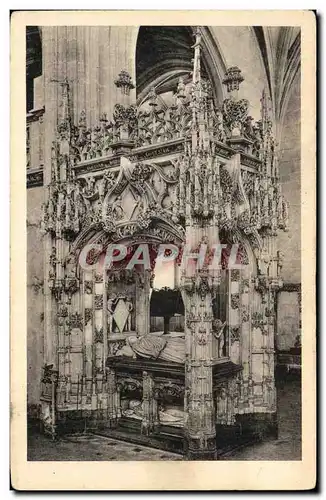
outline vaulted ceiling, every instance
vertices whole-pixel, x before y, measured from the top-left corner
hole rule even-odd
[[[289,99],[293,88],[293,82],[300,69],[300,57],[301,53],[300,48],[301,37],[300,32],[300,28],[294,27],[254,27],[254,29],[261,52],[269,85],[269,89],[276,121],[281,128]]]
[[[141,95],[148,85],[154,85],[160,93],[171,90],[172,86],[176,87],[178,77],[185,75],[189,75],[192,70],[193,49],[191,48],[194,43],[194,39],[191,27],[167,26],[142,26],[139,30],[136,53],[136,69],[137,91],[138,95]]]
[[[138,101],[141,102],[153,85],[158,93],[162,93],[177,89],[178,77],[190,78],[193,67],[193,47],[195,40],[195,26],[140,26],[138,34],[136,53],[136,76]],[[203,47],[202,56],[202,77],[209,77],[213,85],[213,93],[217,100],[222,101],[222,87],[221,82],[224,76],[226,68],[223,60],[208,27],[201,27]]]
[[[136,50],[136,65],[137,95],[140,100],[147,94],[150,86],[155,86],[159,93],[175,90],[179,76],[190,77],[192,66],[194,35],[194,27],[188,26],[141,26],[139,29]],[[300,29],[296,27],[261,27],[257,26],[252,28],[255,35],[264,65],[275,118],[280,129],[281,127],[293,86],[293,82],[300,69]],[[204,76],[209,76],[215,87],[215,94],[219,103],[223,100],[222,95],[223,91],[221,83],[226,67],[224,56],[219,46],[218,33],[216,38],[209,27],[202,27],[203,39],[203,56],[202,67]],[[42,73],[41,30],[35,26],[29,26],[26,30],[26,75],[31,96],[31,81]],[[229,66],[234,58],[229,57]],[[227,46],[222,48],[227,51]]]

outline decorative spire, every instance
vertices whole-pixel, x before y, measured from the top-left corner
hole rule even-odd
[[[59,145],[60,154],[64,155],[68,158],[70,151],[70,144],[72,128],[71,125],[71,115],[69,93],[69,83],[67,79],[57,83],[59,83],[62,89],[61,100],[59,111],[58,122],[58,129],[59,139],[60,147]],[[61,167],[61,180],[65,180],[68,175],[68,160],[65,168]]]
[[[201,81],[201,31],[199,26],[198,26],[195,33],[196,39],[195,44],[191,47],[195,49],[193,63],[194,63],[193,68],[193,83],[197,83],[197,82]]]
[[[264,132],[268,130],[271,126],[271,118],[272,114],[271,107],[271,101],[268,95],[265,90],[266,89],[263,89],[262,94],[262,96],[260,100],[261,104],[261,119],[263,130]]]
[[[70,112],[69,91],[69,83],[67,79],[66,79],[61,82],[59,82],[62,89],[61,103],[60,110],[59,123],[66,123],[70,122]]]

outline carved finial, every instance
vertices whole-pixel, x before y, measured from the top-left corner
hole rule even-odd
[[[134,84],[132,83],[132,79],[130,75],[127,71],[123,70],[119,73],[117,80],[116,78],[115,82],[114,82],[117,88],[120,88],[122,93],[126,95],[130,95],[130,90],[135,88]]]
[[[197,26],[195,31],[195,35],[196,39],[195,45],[199,45],[201,42],[201,30],[200,26]]]
[[[262,94],[262,96],[260,100],[261,104],[261,120],[263,128],[263,131],[270,129],[272,124],[271,119],[272,112],[271,109],[271,101],[268,95],[265,90],[266,89],[263,89]]]
[[[234,91],[238,91],[240,86],[240,83],[244,81],[244,79],[242,75],[241,76],[241,71],[237,66],[233,66],[233,67],[228,68],[225,74],[225,76],[222,82],[222,83],[226,85],[228,93],[232,93]]]

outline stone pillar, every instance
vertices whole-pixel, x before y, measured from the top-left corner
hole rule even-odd
[[[145,371],[143,373],[143,417],[141,427],[141,434],[149,435],[153,429],[156,419],[155,411],[156,409],[156,401],[154,397],[154,381],[152,376]]]
[[[111,429],[111,427],[115,427],[117,423],[118,413],[118,405],[120,405],[120,401],[118,400],[118,396],[116,380],[116,376],[114,370],[108,367],[106,369],[107,388],[108,392],[108,406],[107,404],[108,412],[108,425]]]
[[[240,362],[240,350],[239,346],[240,338],[240,332],[239,332],[241,321],[241,304],[240,287],[241,271],[238,269],[230,269],[230,278],[229,301],[229,323],[230,345],[230,351],[229,355],[232,362],[239,364]]]
[[[101,26],[81,26],[61,27],[62,37],[66,44],[63,60],[67,77],[71,90],[72,111],[74,123],[77,124],[82,110],[86,111],[86,127],[93,127],[99,124],[101,116],[106,113],[108,119],[111,120],[115,104],[119,103],[126,106],[136,102],[135,81],[135,64],[136,44],[135,27]],[[126,72],[130,77],[130,81],[134,83],[124,93],[123,87],[115,84],[121,72]]]
[[[92,351],[93,345],[94,316],[93,303],[94,289],[94,285],[93,274],[91,271],[83,271],[83,287],[84,295],[83,299],[84,313],[84,333],[85,355],[85,372],[87,383],[87,385],[92,378],[93,362],[93,355]],[[92,391],[90,389],[89,393]]]
[[[214,460],[216,456],[216,441],[215,410],[213,398],[213,382],[212,377],[213,357],[212,324],[213,317],[212,302],[212,293],[214,293],[213,283],[213,277],[208,274],[207,269],[197,270],[183,262],[182,288],[185,307],[185,337],[186,350],[185,373],[185,410],[187,414],[185,433],[185,450],[188,460]],[[189,249],[194,249],[202,240],[202,235],[206,232],[204,228],[191,226],[186,228],[186,241]]]
[[[42,28],[42,59],[44,82],[44,100],[47,104],[43,120],[44,126],[44,147],[43,156],[44,168],[43,172],[44,184],[44,202],[48,202],[49,194],[48,187],[51,182],[52,156],[52,148],[53,142],[56,138],[58,102],[58,92],[59,88],[57,82],[59,75],[57,46],[58,38],[58,27],[47,26]],[[50,234],[46,233],[43,240],[44,248],[44,365],[53,364],[55,369],[57,366],[57,342],[55,329],[56,305],[49,284],[49,280],[51,269],[50,257],[54,243]]]
[[[137,275],[136,294],[136,332],[137,336],[141,336],[146,335],[150,333],[150,283],[151,275],[150,271],[142,271],[142,274]]]

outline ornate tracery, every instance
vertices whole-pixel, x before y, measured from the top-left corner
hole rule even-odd
[[[107,419],[109,426],[116,425],[121,416],[124,391],[140,391],[143,398],[142,430],[149,434],[157,425],[158,402],[165,388],[168,396],[179,386],[177,397],[182,399],[185,417],[183,423],[187,452],[189,458],[214,458],[216,454],[216,425],[233,425],[239,415],[260,413],[273,415],[275,410],[274,359],[274,309],[275,293],[282,284],[279,276],[280,256],[276,251],[277,230],[287,228],[288,206],[281,193],[276,150],[266,93],[261,98],[261,120],[255,122],[248,114],[249,102],[236,96],[243,77],[238,67],[228,68],[224,81],[229,95],[218,108],[214,105],[210,82],[202,78],[200,63],[202,46],[201,33],[197,30],[192,81],[187,83],[180,77],[171,106],[165,105],[153,87],[144,106],[116,104],[111,121],[103,114],[98,125],[88,128],[84,111],[77,126],[71,120],[70,86],[67,80],[63,82],[57,138],[52,147],[51,180],[47,186],[42,225],[47,242],[48,282],[52,294],[45,296],[45,307],[56,311],[57,320],[50,325],[54,346],[52,378],[44,377],[44,383],[55,383],[55,399],[42,395],[44,419],[53,433],[62,414],[79,409],[95,413],[100,421]],[[193,250],[203,243],[210,248],[217,243],[237,243],[242,245],[241,267],[224,274],[218,269],[210,269],[208,261],[200,270],[185,266],[181,274],[181,290],[185,308],[184,365],[175,369],[176,385],[168,380],[156,382],[156,366],[141,371],[141,383],[138,375],[129,379],[118,374],[117,353],[126,346],[127,335],[149,336],[149,298],[153,272],[151,268],[132,273],[120,268],[109,274],[105,269],[82,271],[78,265],[79,254],[87,243],[102,245],[102,252],[110,242],[139,242],[186,244]],[[225,315],[226,329],[222,331],[213,306],[222,280],[227,280]],[[125,98],[133,84],[127,72],[121,72],[115,83]],[[226,375],[220,375],[225,366],[230,367]],[[108,358],[115,360],[106,367]]]

